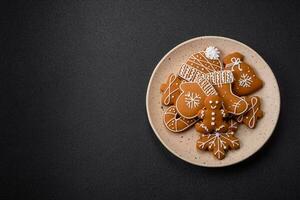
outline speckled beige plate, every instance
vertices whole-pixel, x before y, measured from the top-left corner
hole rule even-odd
[[[205,36],[192,39],[182,43],[177,46],[165,55],[158,64],[154,70],[149,82],[146,98],[146,105],[149,121],[155,133],[163,145],[171,152],[178,157],[190,163],[201,166],[212,167],[219,167],[231,165],[242,161],[255,153],[264,145],[271,135],[276,125],[278,119],[280,108],[280,97],[278,85],[273,73],[268,65],[259,54],[249,47],[242,43],[228,38],[212,36]],[[264,87],[253,95],[261,96],[262,102],[262,109],[265,115],[258,123],[255,129],[250,129],[241,124],[236,134],[240,141],[240,149],[228,152],[223,160],[218,160],[213,156],[211,152],[200,151],[196,149],[195,145],[199,135],[193,128],[181,133],[172,133],[164,126],[162,118],[163,113],[166,107],[162,107],[161,102],[160,86],[166,79],[170,73],[177,73],[182,63],[186,61],[190,55],[204,49],[208,46],[216,46],[221,52],[221,57],[235,51],[242,53],[245,57],[244,61],[251,65],[264,81]]]

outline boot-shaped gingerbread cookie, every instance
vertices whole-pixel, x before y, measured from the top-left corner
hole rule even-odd
[[[224,70],[220,71],[212,72],[206,74],[206,79],[214,86],[220,97],[222,97],[223,103],[224,108],[230,113],[236,115],[240,115],[247,111],[248,105],[248,104],[245,99],[234,94],[232,91],[231,85],[234,80],[233,73],[229,70]]]
[[[224,121],[224,117],[225,118],[227,114],[225,110],[223,109],[222,108],[222,99],[218,95],[214,95],[212,96],[208,96],[204,101],[204,108],[199,111],[198,116],[202,121],[195,124],[195,127],[197,131],[201,133],[208,134],[214,132],[218,132],[223,133],[227,131],[228,129],[228,125],[226,121]]]
[[[243,59],[243,55],[237,52],[225,56],[224,60],[224,64],[226,65],[225,69],[228,69],[232,71],[234,76],[235,80],[232,85],[233,92],[238,95],[241,96],[245,96],[250,94],[258,90],[263,86],[263,82],[262,81],[257,75],[253,69],[249,65],[242,61]]]

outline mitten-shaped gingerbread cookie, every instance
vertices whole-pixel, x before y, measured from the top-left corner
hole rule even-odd
[[[263,86],[263,82],[262,81],[257,75],[253,69],[253,68],[244,62],[242,62],[243,58],[243,55],[237,52],[225,56],[224,60],[224,64],[227,66],[224,68],[231,70],[233,73],[235,80],[232,85],[233,92],[239,96],[243,96],[248,95],[258,90]]]
[[[205,92],[204,88],[199,84],[195,82],[184,82],[186,83],[181,83],[180,88],[181,93],[180,94],[177,99],[176,104],[176,108],[179,115],[187,119],[191,119],[197,117],[199,110],[203,108],[204,104],[204,99],[205,99],[207,95]],[[210,85],[209,81],[204,80],[209,84]],[[214,89],[212,85],[212,89]]]
[[[162,96],[161,100],[162,104],[166,105],[166,106],[175,104],[176,101],[180,93],[179,86],[182,80],[181,78],[173,74],[170,74],[166,82],[161,85],[160,90],[162,92]]]
[[[204,108],[199,111],[198,116],[200,119],[204,119],[202,121],[195,124],[195,127],[198,132],[208,134],[206,133],[210,133],[214,131],[219,132],[226,132],[228,129],[228,124],[223,120],[226,116],[226,111],[222,109],[222,100],[219,96],[215,95],[213,96],[209,96],[205,98],[204,104]]]
[[[260,99],[258,96],[254,96],[252,97],[245,97],[245,98],[249,105],[249,109],[248,110],[244,115],[240,115],[237,119],[237,120],[239,123],[243,123],[250,128],[255,128],[256,124],[258,119],[263,117],[263,113],[260,109],[261,101],[260,103]]]

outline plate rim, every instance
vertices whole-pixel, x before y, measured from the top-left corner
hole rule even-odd
[[[156,136],[166,149],[178,158],[186,162],[196,166],[214,168],[218,168],[225,167],[237,164],[251,157],[259,151],[267,142],[273,134],[274,131],[277,126],[281,108],[281,98],[280,91],[277,79],[273,72],[272,68],[269,65],[260,55],[257,51],[253,49],[249,46],[237,40],[231,38],[220,36],[198,36],[200,37],[195,37],[187,40],[177,45],[166,53],[160,60],[157,64],[152,72],[151,76],[148,83],[146,95],[146,107],[147,117],[151,127],[154,132]],[[279,98],[278,99],[278,103],[279,109],[276,117],[275,124],[270,134],[266,138],[265,142],[260,145],[253,153],[248,155],[241,159],[231,163],[229,163],[222,165],[211,165],[209,164],[203,165],[192,162],[189,160],[182,157],[168,146],[162,139],[155,128],[151,118],[149,110],[150,110],[149,105],[149,93],[150,87],[152,84],[153,78],[160,65],[171,52],[184,45],[195,40],[204,39],[221,39],[231,41],[250,49],[255,52],[258,56],[269,68],[275,79],[277,93]]]

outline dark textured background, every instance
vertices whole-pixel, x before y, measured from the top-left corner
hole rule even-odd
[[[299,199],[300,169],[300,106],[299,77],[300,71],[299,54],[300,18],[299,13],[300,5],[295,1],[282,2],[268,1],[199,1],[159,1],[153,2],[129,1],[28,1],[7,3],[1,0],[0,7],[1,24],[0,37],[0,95],[0,119],[1,123],[0,140],[0,199],[57,199],[61,200],[94,199]],[[265,146],[256,154],[244,162],[227,168],[215,169],[196,167],[180,160],[167,151],[157,139],[148,123],[145,108],[146,87],[152,71],[157,63],[171,48],[188,39],[204,35],[215,35],[226,36],[243,42],[258,51],[269,64],[276,75],[280,87],[282,104],[279,122],[274,134]]]

